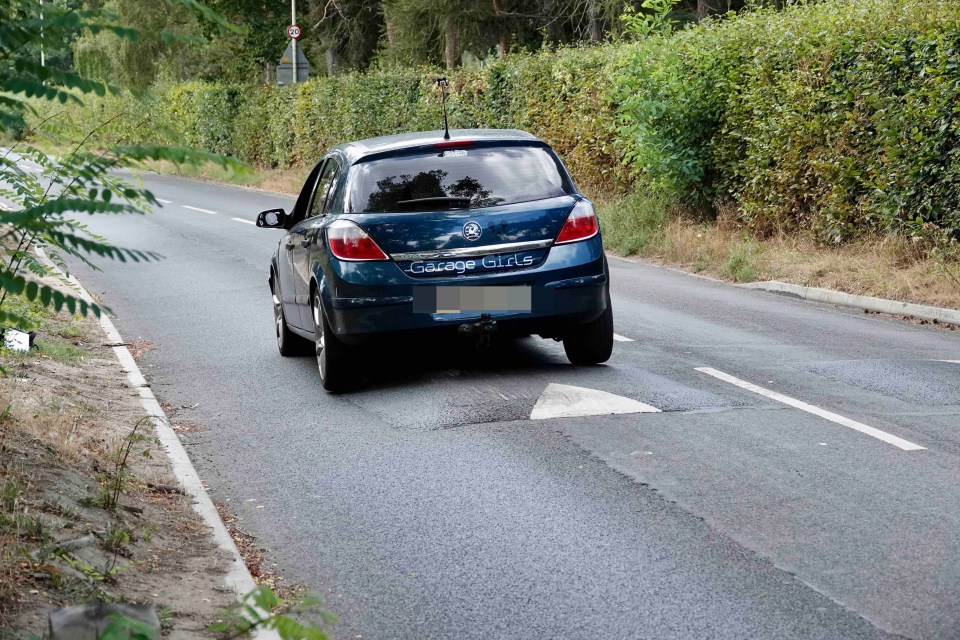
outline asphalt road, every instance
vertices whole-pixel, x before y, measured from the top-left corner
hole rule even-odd
[[[567,364],[560,344],[532,338],[481,353],[457,344],[404,344],[369,357],[370,381],[356,393],[334,397],[321,391],[313,358],[283,359],[275,352],[267,264],[281,234],[250,225],[258,210],[293,204],[288,197],[152,175],[144,181],[166,205],[149,217],[100,217],[90,227],[120,246],[161,252],[166,258],[154,264],[103,263],[100,274],[78,266],[76,275],[115,312],[118,326],[128,340],[147,339],[156,347],[141,362],[159,397],[172,406],[173,418],[205,427],[183,436],[201,476],[264,547],[279,574],[321,592],[340,621],[333,632],[341,638],[793,638],[960,638],[960,362],[960,334],[744,289],[644,264],[611,259],[616,331],[621,337],[607,366],[581,368]],[[661,411],[530,420],[534,408],[570,408],[547,400],[591,393],[550,384],[609,393],[590,406],[638,401]]]

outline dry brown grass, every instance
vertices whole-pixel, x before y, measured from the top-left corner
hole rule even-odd
[[[734,281],[776,280],[904,301],[960,309],[960,284],[949,265],[930,257],[927,248],[902,238],[888,237],[865,240],[836,247],[824,246],[807,238],[782,235],[763,240],[749,238],[722,220],[715,225],[699,224],[676,220],[667,224],[659,241],[646,248],[641,254],[667,264]]]
[[[98,459],[106,457],[116,450],[124,435],[123,431],[99,421],[99,413],[84,402],[63,403],[61,394],[48,388],[32,386],[29,381],[0,385],[0,405],[6,408],[9,417],[0,428],[0,434],[12,441],[26,441],[45,448],[54,454],[59,461],[68,466],[74,466],[87,459]],[[65,364],[41,362],[51,368],[61,369]]]

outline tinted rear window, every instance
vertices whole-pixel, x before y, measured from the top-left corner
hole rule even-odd
[[[363,162],[351,167],[351,209],[356,212],[387,212],[486,207],[556,197],[569,193],[569,188],[552,153],[544,147],[506,147],[456,149]]]

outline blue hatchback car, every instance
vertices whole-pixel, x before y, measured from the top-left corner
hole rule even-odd
[[[605,362],[612,352],[613,328],[608,269],[593,205],[576,190],[562,162],[548,145],[531,134],[516,130],[451,130],[449,138],[441,132],[396,135],[348,143],[330,150],[311,172],[291,213],[275,208],[258,214],[257,226],[286,230],[271,263],[269,277],[280,353],[286,357],[315,351],[323,385],[329,391],[343,391],[356,381],[353,352],[372,339],[412,332],[449,331],[487,340],[495,333],[509,337],[534,334],[562,341],[568,358],[577,365]]]

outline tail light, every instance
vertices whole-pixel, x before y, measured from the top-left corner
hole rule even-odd
[[[555,241],[556,244],[568,243],[585,240],[592,237],[598,233],[599,227],[593,206],[588,200],[580,200],[572,209]]]
[[[388,260],[387,256],[367,233],[359,226],[351,222],[343,220],[339,220],[332,223],[327,229],[327,236],[331,252],[337,259],[349,261],[367,261]]]

